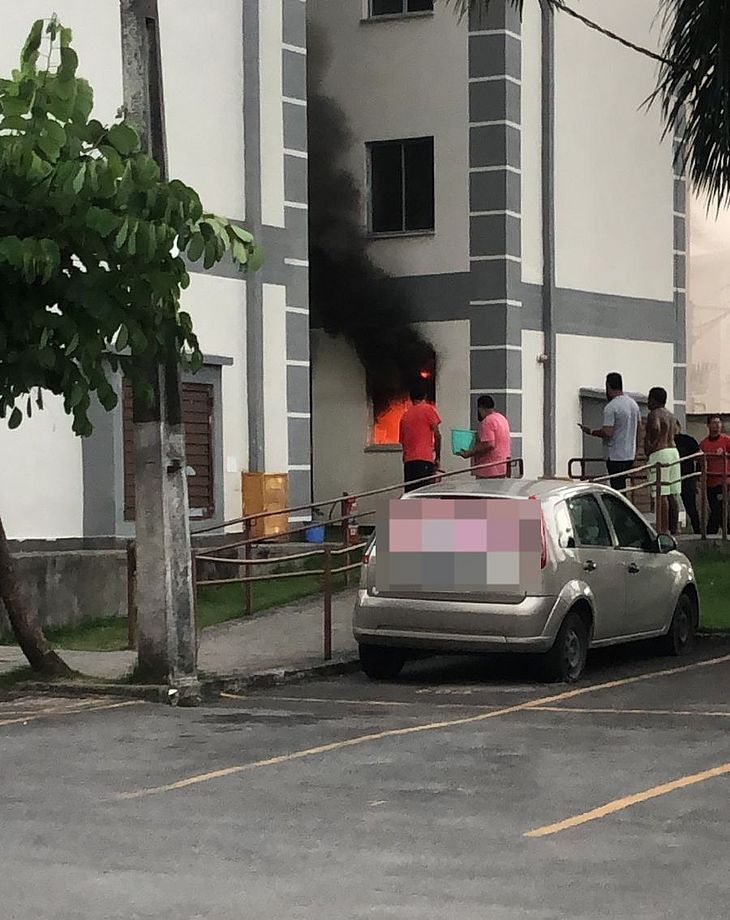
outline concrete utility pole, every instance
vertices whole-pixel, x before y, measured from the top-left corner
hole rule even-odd
[[[139,671],[142,678],[168,683],[180,702],[198,699],[197,652],[184,435],[178,363],[172,361],[169,366],[150,367],[150,377],[156,394],[153,406],[135,404],[137,598]],[[120,0],[124,95],[128,118],[141,133],[143,147],[154,157],[165,174],[164,112],[160,61],[157,0]]]

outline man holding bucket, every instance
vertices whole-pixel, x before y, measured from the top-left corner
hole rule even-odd
[[[461,457],[472,460],[472,466],[478,467],[484,464],[495,464],[474,470],[473,475],[479,478],[503,478],[508,476],[509,462],[511,455],[511,434],[508,420],[504,415],[496,410],[494,400],[490,395],[481,395],[477,401],[477,410],[479,423],[474,446],[469,450],[463,450],[458,453]]]

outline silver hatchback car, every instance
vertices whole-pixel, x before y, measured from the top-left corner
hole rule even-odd
[[[626,499],[607,486],[558,480],[475,479],[459,483],[452,481],[406,493],[400,501],[419,499],[498,499],[514,501],[539,500],[542,519],[540,569],[534,588],[498,589],[435,591],[431,589],[384,590],[376,577],[377,547],[374,538],[365,554],[353,625],[364,672],[374,680],[397,677],[407,658],[419,653],[523,652],[540,653],[545,678],[550,680],[575,682],[584,670],[588,649],[656,637],[667,654],[680,655],[690,649],[699,620],[699,596],[691,563],[670,535],[658,535]]]

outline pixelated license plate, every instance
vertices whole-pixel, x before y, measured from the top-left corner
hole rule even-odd
[[[385,501],[379,507],[377,522],[377,587],[380,592],[497,593],[528,593],[539,588],[541,567],[541,510],[539,501],[512,499],[463,499],[429,498]]]

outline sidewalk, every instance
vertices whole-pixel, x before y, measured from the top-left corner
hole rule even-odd
[[[198,667],[202,676],[244,676],[272,669],[306,669],[323,663],[323,596],[318,595],[282,607],[261,612],[245,620],[236,620],[206,629],[201,636]],[[136,653],[131,651],[105,652],[66,651],[59,649],[60,654],[70,667],[87,676],[114,680],[125,678],[136,662]],[[356,657],[356,644],[352,635],[351,622],[356,588],[332,595],[333,646],[333,659]],[[0,674],[28,664],[19,648],[12,646],[0,646]]]

